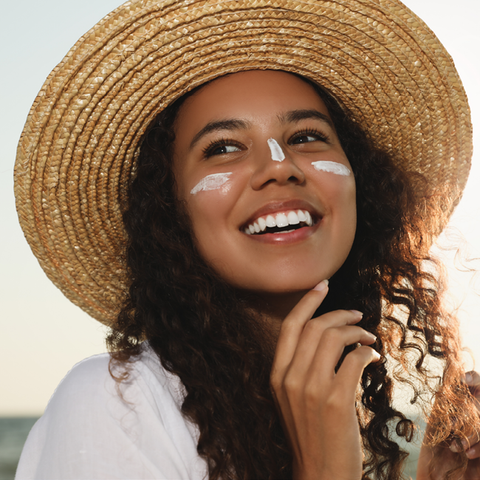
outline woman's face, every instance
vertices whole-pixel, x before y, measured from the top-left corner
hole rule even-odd
[[[249,71],[222,77],[205,86],[185,101],[175,122],[174,171],[177,183],[179,199],[185,203],[190,216],[199,250],[206,261],[229,283],[242,289],[273,294],[305,291],[334,274],[345,261],[353,242],[356,224],[355,183],[351,168],[335,132],[326,107],[312,87],[294,75],[272,71]]]

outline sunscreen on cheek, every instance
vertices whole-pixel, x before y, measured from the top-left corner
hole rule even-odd
[[[189,192],[194,195],[201,191],[208,191],[220,189],[229,179],[232,172],[228,172],[226,173],[222,173],[212,174],[205,177]]]
[[[272,138],[271,138],[267,140],[267,142],[271,152],[271,156],[272,160],[280,162],[282,162],[285,158],[284,152],[276,140]]]
[[[352,173],[346,166],[340,163],[329,161],[317,161],[311,163],[315,170],[320,171],[331,173],[342,176],[348,176]]]

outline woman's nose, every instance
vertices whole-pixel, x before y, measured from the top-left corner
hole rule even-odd
[[[285,158],[282,160],[273,160],[272,158],[279,158],[271,149],[265,141],[265,148],[260,148],[256,151],[254,160],[255,164],[255,168],[251,180],[251,185],[254,190],[258,190],[269,184],[274,183],[281,185],[285,185],[289,183],[300,185],[305,181],[305,176],[301,168],[300,169],[286,149],[282,148],[283,154]],[[279,144],[277,148],[281,148]]]

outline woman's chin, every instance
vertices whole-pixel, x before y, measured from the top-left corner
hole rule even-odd
[[[313,288],[322,281],[331,277],[336,272],[332,271],[321,271],[313,275],[308,272],[298,270],[291,272],[281,272],[275,271],[269,272],[265,271],[264,274],[255,278],[250,278],[245,282],[235,282],[231,284],[237,288],[257,294],[259,296],[269,297],[286,296],[295,296],[302,295]]]

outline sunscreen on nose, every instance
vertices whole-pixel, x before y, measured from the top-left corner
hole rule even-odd
[[[319,171],[323,171],[334,174],[342,176],[349,176],[351,172],[346,166],[342,164],[337,162],[327,161],[317,161],[311,163],[315,170]]]
[[[272,160],[276,161],[281,162],[285,159],[285,156],[283,151],[281,147],[277,142],[275,139],[271,138],[267,140],[271,153],[271,156]]]
[[[208,191],[215,190],[220,188],[228,181],[230,176],[233,172],[229,172],[225,173],[218,173],[209,175],[203,178],[190,192],[193,196],[194,195],[201,191]]]

